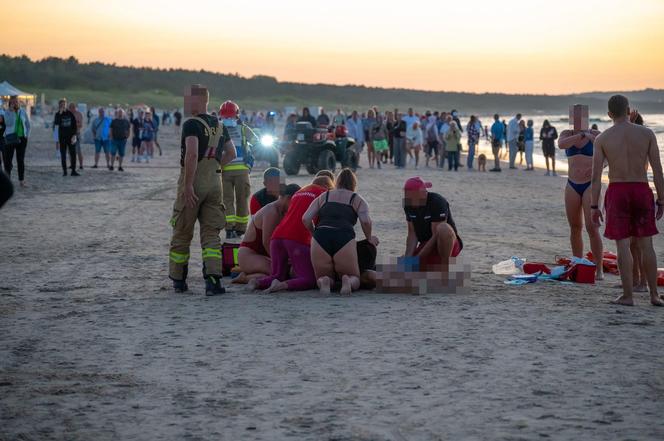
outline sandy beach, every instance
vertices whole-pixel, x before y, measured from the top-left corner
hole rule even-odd
[[[159,133],[164,155],[147,164],[126,163],[126,173],[90,169],[93,147],[85,145],[86,165],[80,178],[63,177],[48,130],[35,128],[27,154],[27,189],[21,189],[0,213],[0,440],[212,439],[237,440],[535,440],[664,440],[664,348],[656,339],[664,325],[664,311],[650,306],[646,294],[637,294],[635,308],[611,306],[607,302],[618,295],[618,277],[610,276],[593,286],[543,283],[513,288],[491,272],[491,265],[515,255],[546,263],[570,253],[563,199],[565,176],[545,177],[543,171],[505,170],[499,174],[462,171],[369,169],[365,158],[358,174],[359,191],[370,204],[375,234],[380,238],[379,258],[403,254],[406,227],[401,202],[401,187],[405,178],[417,175],[433,182],[433,190],[447,197],[465,246],[463,257],[473,268],[468,294],[389,295],[363,291],[346,298],[309,292],[266,295],[251,293],[243,286],[230,285],[226,296],[206,298],[201,277],[198,239],[193,241],[189,295],[173,294],[167,275],[170,217],[178,172],[179,142],[174,127],[166,127]],[[664,242],[660,235],[654,242],[661,268],[664,264]],[[252,173],[253,190],[259,189],[261,171]],[[302,174],[288,181],[303,185],[311,178]],[[616,249],[605,239],[605,249]]]

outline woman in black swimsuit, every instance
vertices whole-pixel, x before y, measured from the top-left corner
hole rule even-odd
[[[357,180],[353,172],[349,169],[344,169],[337,175],[335,189],[322,194],[312,203],[303,217],[303,224],[312,232],[313,238],[311,245],[311,258],[318,285],[322,293],[329,294],[332,285],[337,277],[341,279],[341,294],[349,295],[354,290],[360,289],[360,273],[358,263],[354,226],[359,218],[361,226],[367,240],[377,246],[378,240],[372,236],[372,223],[369,215],[368,206],[364,199],[355,192]],[[314,221],[317,217],[317,221],[314,227]]]

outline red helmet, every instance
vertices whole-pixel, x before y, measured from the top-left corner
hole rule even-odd
[[[239,112],[239,106],[231,100],[224,102],[221,106],[219,110],[219,114],[222,119],[227,119],[236,118]]]

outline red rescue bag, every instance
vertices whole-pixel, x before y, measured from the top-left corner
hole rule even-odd
[[[522,269],[525,274],[534,274],[540,272],[547,274],[551,274],[551,271],[549,267],[543,263],[537,262],[527,262],[523,265]]]
[[[566,272],[561,279],[562,280],[567,279],[576,283],[593,284],[595,283],[595,279],[596,267],[593,265],[589,265],[577,263],[572,263],[569,267]]]
[[[660,286],[664,286],[664,268],[660,268],[658,269],[657,278],[657,285]]]

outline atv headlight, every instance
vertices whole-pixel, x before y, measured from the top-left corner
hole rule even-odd
[[[270,135],[266,135],[261,138],[261,144],[266,147],[272,147],[274,144],[274,137]]]

